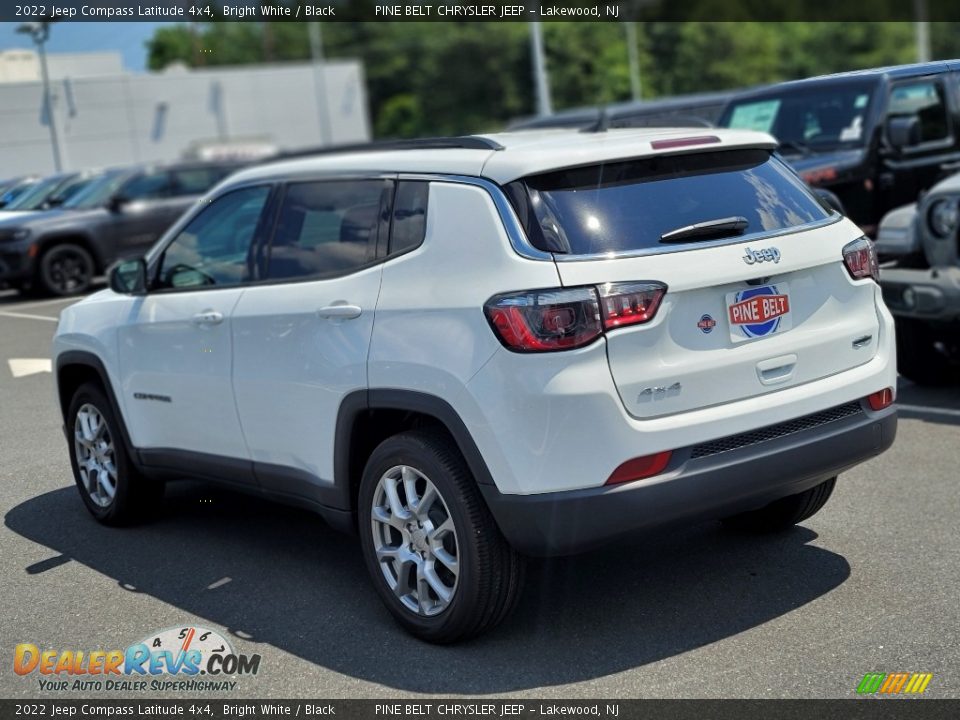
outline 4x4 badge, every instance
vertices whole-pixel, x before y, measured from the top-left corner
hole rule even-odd
[[[746,264],[751,265],[758,263],[769,262],[779,263],[781,257],[781,253],[777,247],[771,247],[755,251],[748,247],[742,259]]]

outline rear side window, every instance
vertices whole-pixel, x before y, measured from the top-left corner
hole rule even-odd
[[[266,278],[275,280],[333,276],[345,274],[375,260],[381,205],[392,185],[384,180],[357,180],[353,181],[325,181],[291,184],[286,190],[272,241]]]
[[[740,217],[747,223],[737,222],[735,230],[685,238],[683,246],[712,241],[731,234],[749,235],[792,228],[828,218],[828,213],[791,170],[766,150],[732,150],[700,154],[661,156],[568,169],[525,178],[506,188],[534,245],[543,251],[567,254],[587,254],[630,251],[658,251],[678,246],[675,242],[665,242],[661,236],[693,225]]]
[[[422,181],[401,181],[398,185],[394,201],[389,252],[392,255],[402,253],[420,246],[425,237],[429,183]]]
[[[174,190],[173,194],[178,196],[203,194],[217,182],[224,174],[219,168],[211,167],[201,167],[173,171]]]
[[[172,187],[169,175],[165,170],[142,175],[133,179],[122,188],[121,193],[127,200],[138,200],[157,199],[169,197],[172,193]]]

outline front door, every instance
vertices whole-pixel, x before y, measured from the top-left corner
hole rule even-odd
[[[148,464],[186,468],[203,475],[205,463],[229,467],[229,460],[237,461],[235,480],[253,482],[249,469],[249,459],[234,402],[231,378],[232,355],[231,318],[248,282],[257,275],[251,249],[271,190],[267,185],[234,190],[211,203],[182,230],[160,256],[153,285],[148,295],[138,299],[119,332],[120,371],[131,439]]]

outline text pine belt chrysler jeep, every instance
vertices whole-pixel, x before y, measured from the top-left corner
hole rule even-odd
[[[763,531],[790,527],[822,508],[840,472],[884,451],[895,440],[895,342],[891,317],[881,300],[873,248],[852,223],[822,206],[794,173],[774,155],[775,141],[763,132],[689,129],[500,134],[404,143],[288,161],[243,171],[220,184],[160,239],[144,259],[120,263],[110,274],[111,287],[63,311],[55,340],[55,373],[73,469],[84,503],[101,523],[124,524],[156,506],[164,480],[187,476],[223,481],[270,498],[314,508],[334,526],[357,531],[375,589],[397,621],[422,639],[446,643],[488,630],[508,614],[520,591],[524,556],[580,552],[665,522],[715,516],[738,528]]]

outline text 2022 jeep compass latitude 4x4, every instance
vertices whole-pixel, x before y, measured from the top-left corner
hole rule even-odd
[[[743,529],[776,530],[807,519],[827,502],[838,473],[887,449],[896,435],[894,325],[881,300],[873,248],[852,223],[824,207],[775,155],[773,138],[753,131],[648,130],[504,134],[409,143],[277,163],[241,172],[218,186],[162,238],[146,257],[113,268],[110,287],[63,311],[54,342],[55,374],[73,468],[83,501],[100,522],[122,525],[156,504],[165,479],[200,476],[315,509],[335,526],[357,531],[375,588],[399,623],[422,639],[446,643],[487,630],[507,615],[520,590],[523,555],[572,554],[668,521],[714,516]]]

